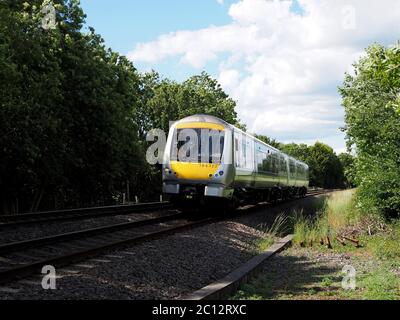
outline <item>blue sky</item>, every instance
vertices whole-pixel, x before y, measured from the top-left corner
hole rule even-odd
[[[338,152],[345,151],[345,138],[339,128],[344,125],[344,114],[337,88],[342,83],[345,72],[351,72],[353,63],[362,56],[366,47],[375,41],[387,45],[396,41],[400,32],[400,1],[396,0],[171,0],[134,0],[81,0],[82,7],[87,15],[87,24],[93,27],[106,40],[106,45],[128,57],[141,72],[154,69],[164,76],[181,82],[193,74],[206,71],[218,80],[226,92],[236,101],[239,118],[247,125],[249,131],[267,135],[287,143],[291,142],[312,144],[319,140],[328,144]]]
[[[97,33],[101,34],[107,45],[115,51],[125,55],[134,48],[135,44],[153,40],[162,34],[179,30],[194,30],[208,27],[212,25],[219,26],[230,22],[228,11],[229,6],[235,0],[225,0],[222,5],[215,0],[132,0],[115,0],[111,1],[103,0],[81,0],[81,4],[87,16],[86,25],[95,28]],[[192,75],[197,74],[198,70],[187,66],[182,69],[177,58],[171,58],[153,66],[136,62],[135,65],[139,70],[144,71],[155,69],[164,76],[179,81],[183,81]],[[209,73],[213,74],[217,73],[217,62],[207,64],[206,68]]]
[[[125,54],[130,51],[135,43],[154,40],[158,36],[162,34],[183,29],[188,30],[194,30],[207,27],[210,25],[221,25],[231,22],[228,13],[229,4],[235,1],[225,1],[222,6],[215,0],[121,0],[81,0],[81,4],[87,16],[87,25],[92,26],[104,37],[108,46],[112,47],[116,51]]]

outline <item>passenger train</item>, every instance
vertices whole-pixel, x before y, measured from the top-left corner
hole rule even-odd
[[[170,196],[171,201],[177,204],[191,204],[195,201],[203,204],[214,203],[224,203],[235,207],[239,205],[263,202],[274,202],[278,200],[306,195],[309,182],[309,169],[308,165],[289,156],[236,127],[216,117],[208,115],[193,115],[176,122],[171,126],[165,149],[163,163],[163,193]]]

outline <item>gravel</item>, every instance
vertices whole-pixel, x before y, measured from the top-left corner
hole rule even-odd
[[[104,253],[91,260],[84,261],[77,265],[72,265],[65,268],[75,273],[69,273],[62,269],[58,270],[57,290],[43,290],[40,284],[41,277],[32,277],[22,282],[9,284],[6,288],[0,289],[0,299],[157,299],[177,299],[222,278],[246,262],[255,252],[254,242],[262,238],[264,234],[258,228],[260,224],[270,224],[279,213],[293,207],[294,203],[287,203],[271,208],[265,208],[241,217],[197,228],[160,239],[123,249]],[[307,208],[314,198],[307,198],[296,202],[297,208]]]
[[[124,215],[109,216],[105,217],[66,221],[62,222],[44,222],[40,224],[28,225],[6,228],[0,230],[0,244],[4,244],[19,241],[55,235],[70,232],[116,224],[144,220],[159,217],[168,214],[176,213],[178,211],[172,210],[159,210],[159,211],[140,213],[135,213]]]

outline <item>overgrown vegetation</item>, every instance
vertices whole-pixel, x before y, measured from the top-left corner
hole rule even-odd
[[[261,276],[239,290],[234,298],[239,299],[389,299],[400,299],[400,223],[396,221],[389,223],[380,216],[375,214],[366,214],[357,205],[356,190],[349,190],[335,193],[329,197],[314,216],[297,211],[288,216],[279,216],[273,228],[273,234],[279,234],[280,230],[292,229],[294,233],[293,247],[286,252],[284,258],[277,259],[277,267],[284,269],[284,275],[278,276],[286,279],[284,288],[281,280],[274,277],[269,269]],[[356,289],[345,289],[341,286],[344,275],[341,268],[345,265],[353,266],[356,272]],[[301,264],[306,265],[308,259],[312,259],[312,267],[302,270]]]
[[[359,211],[355,208],[354,199],[355,190],[347,190],[349,191],[335,193],[328,198],[323,206],[322,210],[317,211],[315,215],[311,216],[306,216],[301,213],[298,214],[293,217],[294,223],[294,243],[303,246],[313,246],[314,244],[321,243],[332,247],[332,242],[342,233],[347,226],[357,223],[359,219],[361,219]]]
[[[400,217],[400,89],[400,42],[395,45],[387,48],[376,43],[368,48],[364,57],[354,64],[354,75],[347,74],[343,85],[340,89],[346,114],[346,125],[344,129],[348,139],[348,147],[357,151],[358,156],[355,166],[355,176],[359,189],[359,205],[367,212],[375,212],[383,215],[388,218]]]
[[[260,225],[258,229],[264,233],[264,237],[256,241],[254,254],[259,254],[265,251],[274,243],[276,239],[283,236],[289,232],[288,215],[283,212],[276,217],[271,225],[265,224]]]

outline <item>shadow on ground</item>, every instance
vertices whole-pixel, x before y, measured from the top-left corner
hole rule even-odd
[[[94,260],[85,262],[88,266],[69,266],[68,269],[80,270],[80,274],[65,276],[57,280],[57,289],[51,292],[42,290],[40,284],[26,285],[14,284],[18,292],[0,298],[13,299],[176,299],[224,277],[247,261],[254,252],[251,244],[264,236],[258,229],[262,225],[270,225],[278,214],[302,209],[304,213],[310,214],[322,206],[324,200],[308,198],[271,207],[258,208],[255,212],[227,221],[210,225],[138,245],[115,250],[100,255]],[[318,266],[301,258],[278,255],[264,272],[265,282],[270,289],[262,291],[261,296],[267,298],[276,295],[301,291],[303,287],[311,287],[322,276],[334,273],[334,269]]]
[[[303,256],[297,256],[286,254],[274,257],[265,267],[261,275],[242,287],[235,296],[235,298],[244,299],[259,299],[263,300],[270,299],[303,299],[312,298],[311,296],[317,294],[328,297],[335,294],[339,288],[337,285],[341,280],[338,274],[339,269],[337,265],[329,265],[329,263],[310,260]]]

